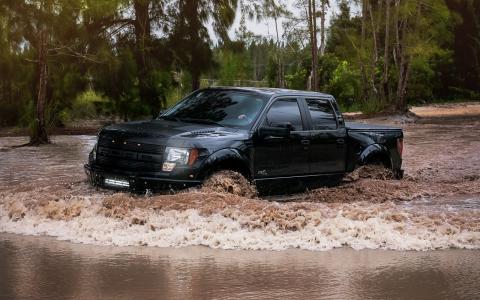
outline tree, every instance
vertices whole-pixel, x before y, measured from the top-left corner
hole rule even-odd
[[[397,75],[397,86],[395,96],[395,100],[391,108],[396,111],[403,112],[407,111],[406,93],[411,73],[412,61],[419,58],[427,60],[436,54],[442,51],[440,44],[448,36],[448,27],[450,20],[450,13],[444,1],[431,0],[420,2],[412,0],[395,0],[394,5],[394,15],[393,30],[395,37],[395,44],[393,48],[394,60],[394,64]]]
[[[323,56],[324,52],[325,52],[326,34],[326,28],[325,24],[326,22],[327,8],[329,5],[329,1],[327,0],[320,0],[321,6],[321,8],[319,12],[319,16],[321,21],[320,34],[320,39],[319,56]]]
[[[473,0],[447,0],[446,3],[450,10],[456,15],[458,19],[453,30],[454,36],[452,46],[454,64],[445,66],[445,75],[442,81],[442,91],[446,96],[454,94],[459,97],[468,97],[470,93],[477,97],[480,92],[480,2]]]
[[[16,125],[22,118],[24,111],[32,97],[33,91],[31,87],[32,85],[29,79],[32,77],[33,67],[32,63],[25,63],[25,59],[29,56],[28,50],[22,47],[23,40],[21,34],[11,26],[11,15],[7,7],[0,4],[0,98],[0,126],[9,126]]]
[[[78,41],[79,31],[79,18],[85,5],[84,0],[27,0],[21,1],[7,0],[2,3],[3,9],[9,10],[8,21],[10,30],[22,40],[25,41],[24,46],[31,54],[24,59],[35,65],[34,93],[35,105],[34,121],[29,144],[38,145],[50,142],[47,132],[46,110],[48,103],[52,98],[51,85],[49,79],[51,75],[49,70],[54,58],[63,57],[74,57],[79,60],[90,59],[85,53],[84,45]]]
[[[191,89],[196,91],[200,86],[200,75],[214,67],[213,54],[211,47],[211,40],[206,26],[208,21],[212,19],[212,26],[217,36],[223,41],[228,41],[228,29],[233,24],[237,2],[236,0],[217,0],[213,1],[199,0],[179,0],[176,7],[170,10],[173,27],[172,31],[169,37],[169,45],[172,50],[174,55],[180,66],[188,71],[191,77]]]
[[[360,68],[363,103],[376,102],[378,109],[385,109],[396,112],[405,112],[408,107],[406,97],[412,70],[412,62],[422,61],[427,63],[438,56],[444,55],[443,45],[449,37],[450,14],[443,0],[427,0],[423,1],[409,0],[388,0],[382,1],[360,0],[361,14],[358,22],[357,17],[347,18],[347,2],[343,1],[341,5],[341,14],[333,20],[330,30],[331,34],[327,43],[327,51],[332,51],[341,58],[346,60]],[[353,25],[360,21],[360,33]],[[349,48],[356,52],[356,54],[349,53]]]
[[[271,0],[263,0],[263,5],[262,14],[264,18],[271,18],[274,20],[276,37],[275,50],[277,72],[276,77],[276,87],[285,87],[284,63],[282,58],[281,43],[279,31],[279,18],[284,17],[288,17],[289,13],[286,8],[285,4],[279,1]]]
[[[317,19],[316,8],[316,4],[315,0],[307,0],[307,9],[308,25],[310,38],[311,52],[311,58],[312,56],[311,63],[312,64],[311,71],[311,90],[318,90],[317,69],[318,52],[317,35],[317,25],[316,21]]]

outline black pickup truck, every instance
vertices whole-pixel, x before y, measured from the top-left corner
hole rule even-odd
[[[401,167],[402,161],[403,133],[401,129],[384,126],[345,122],[333,96],[321,93],[281,89],[220,87],[197,90],[154,120],[130,122],[108,126],[100,131],[97,142],[90,154],[85,169],[92,184],[109,188],[121,188],[139,191],[183,188],[202,184],[206,180],[219,173],[236,174],[249,181],[268,193],[274,193],[280,188],[303,183],[307,186],[316,185],[333,178],[337,179],[358,167],[367,164],[381,164],[393,171],[397,178],[401,178],[403,174]]]

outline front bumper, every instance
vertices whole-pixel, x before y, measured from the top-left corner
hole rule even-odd
[[[201,180],[187,179],[163,178],[163,177],[147,176],[130,172],[114,171],[110,171],[97,168],[85,163],[84,168],[85,172],[90,182],[94,186],[98,186],[111,189],[124,190],[129,190],[133,192],[144,192],[148,190],[152,191],[171,190],[177,190],[200,185],[202,182]],[[128,187],[105,185],[105,178],[119,179],[127,181],[129,183]]]

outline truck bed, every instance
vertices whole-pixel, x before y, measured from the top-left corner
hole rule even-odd
[[[356,122],[345,122],[345,127],[350,131],[399,131],[403,130],[401,128],[383,125],[372,124]]]

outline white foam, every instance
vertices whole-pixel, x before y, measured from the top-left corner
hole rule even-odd
[[[339,247],[349,247],[359,249],[427,250],[453,248],[480,249],[480,233],[468,230],[460,230],[446,223],[434,228],[417,224],[408,220],[402,223],[389,220],[381,213],[377,216],[362,220],[354,220],[344,216],[340,210],[332,216],[321,218],[321,214],[314,211],[305,213],[306,225],[295,231],[282,230],[273,221],[258,229],[245,226],[251,216],[244,215],[239,211],[235,211],[235,219],[218,214],[202,216],[196,209],[177,211],[132,210],[131,215],[146,221],[144,225],[131,225],[131,218],[121,219],[110,218],[98,213],[99,206],[94,205],[82,211],[81,216],[68,220],[53,220],[38,214],[34,211],[27,211],[24,217],[16,221],[10,218],[5,207],[0,205],[0,232],[14,233],[28,235],[45,235],[74,242],[100,245],[178,247],[197,245],[226,249],[277,250],[296,248],[311,250],[328,250]]]

